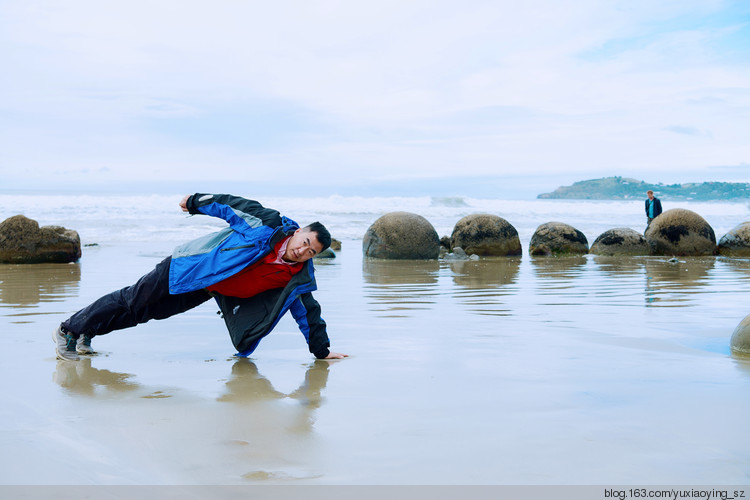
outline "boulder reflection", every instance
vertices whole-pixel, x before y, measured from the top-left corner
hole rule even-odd
[[[579,255],[570,257],[531,257],[532,267],[538,278],[536,282],[537,286],[535,293],[539,298],[539,304],[545,306],[572,306],[580,304],[585,298],[587,293],[585,288],[574,282],[582,278],[587,264],[587,258]]]
[[[551,278],[556,279],[571,280],[579,278],[587,262],[586,256],[574,256],[572,257],[532,257],[531,260],[535,274],[542,278]]]
[[[381,313],[385,316],[404,316],[408,311],[431,309],[436,302],[436,297],[439,293],[438,288],[439,262],[435,260],[399,260],[363,259],[363,277],[366,284],[364,288],[365,297],[372,306],[372,311]]]
[[[512,286],[516,283],[521,261],[514,258],[498,258],[496,259],[484,259],[473,261],[458,261],[450,262],[449,266],[452,272],[454,282],[459,288],[454,294],[455,299],[467,306],[469,311],[480,315],[499,316],[512,316],[512,308],[503,302],[502,297],[517,293],[516,287]]]
[[[595,256],[593,259],[599,270],[609,275],[613,278],[619,278],[625,276],[632,276],[642,274],[645,263],[645,258],[636,256]]]
[[[43,302],[49,302],[60,301],[68,297],[77,295],[79,283],[81,278],[81,269],[78,263],[66,264],[0,264],[0,303],[12,305],[33,305]]]
[[[733,272],[737,272],[746,275],[750,276],[750,259],[744,258],[735,258],[717,257],[717,263],[721,265],[730,268]]]
[[[462,287],[471,289],[495,288],[515,283],[517,278],[520,265],[520,259],[499,259],[483,259],[475,261],[460,261],[450,262],[449,266],[453,272],[453,279],[456,284]]]
[[[645,263],[646,280],[645,295],[646,305],[659,305],[658,302],[662,302],[662,305],[682,305],[695,299],[695,291],[707,285],[709,272],[714,268],[716,261],[714,257],[679,257],[678,259],[650,258]]]

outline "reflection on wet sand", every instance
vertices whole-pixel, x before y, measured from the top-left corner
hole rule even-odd
[[[296,390],[286,394],[275,389],[269,380],[260,374],[255,363],[247,358],[240,358],[233,363],[231,377],[226,384],[227,392],[216,399],[219,401],[235,403],[248,403],[289,398],[297,400],[302,404],[310,409],[317,409],[323,400],[321,394],[327,383],[330,364],[328,361],[316,360],[309,365],[306,371],[304,380]]]
[[[53,381],[71,393],[79,395],[99,397],[133,391],[140,385],[130,380],[133,375],[109,371],[92,367],[90,358],[82,358],[79,362],[58,361],[53,376]]]
[[[12,305],[33,305],[43,302],[60,301],[77,294],[81,275],[81,269],[78,263],[70,264],[7,264],[0,265],[0,303]]]
[[[517,289],[512,286],[516,281],[520,266],[520,259],[484,259],[476,261],[456,261],[449,264],[453,277],[453,281],[458,287],[453,295],[457,301],[467,306],[469,311],[480,315],[499,316],[508,316],[512,314],[510,307],[503,303],[499,298],[516,293]]]
[[[541,300],[540,305],[547,306],[567,305],[578,304],[587,299],[587,291],[579,286],[575,281],[581,279],[587,262],[585,257],[576,256],[574,257],[533,257],[531,261],[535,274],[540,278],[536,282],[538,286],[536,294],[542,297],[548,296],[553,298]]]
[[[459,261],[451,262],[449,265],[453,273],[453,279],[456,284],[465,288],[472,289],[478,289],[494,287],[515,283],[520,265],[520,259],[508,259],[484,259],[476,261]]]
[[[711,257],[706,258],[696,257],[681,257],[675,262],[668,260],[653,258],[646,260],[645,267],[647,276],[653,281],[682,287],[687,286],[698,286],[703,285],[709,272],[715,266],[715,258]]]
[[[532,257],[531,260],[535,272],[538,277],[569,280],[580,278],[581,273],[587,262],[587,258],[580,256],[573,257]]]
[[[643,271],[645,264],[645,259],[637,256],[593,256],[594,262],[602,272],[606,273],[612,277],[618,277],[640,275]]]
[[[709,272],[713,269],[716,261],[714,257],[681,257],[677,259],[649,258],[645,264],[646,277],[645,300],[647,306],[657,305],[656,302],[664,302],[660,305],[685,305],[694,299],[694,291],[706,285]]]
[[[364,259],[363,263],[364,291],[365,296],[373,306],[372,311],[386,313],[385,316],[398,316],[403,315],[404,311],[430,309],[436,302],[438,277],[440,266],[438,261],[428,261]]]
[[[717,262],[724,266],[730,267],[733,272],[738,272],[750,276],[750,259],[736,258],[717,257]]]
[[[274,413],[278,411],[289,413],[293,418],[289,421],[293,423],[286,428],[293,432],[311,432],[314,420],[314,410],[320,407],[323,401],[322,392],[327,384],[330,362],[321,360],[317,360],[310,364],[305,373],[305,379],[296,390],[289,393],[284,393],[276,390],[270,381],[259,373],[258,369],[254,362],[246,358],[240,358],[233,364],[231,377],[226,384],[227,392],[217,398],[217,401],[237,404],[246,407],[255,403],[283,400],[288,398],[299,402],[298,408],[291,409],[287,406],[274,406]]]
[[[231,379],[226,383],[227,392],[218,397],[217,401],[231,403],[229,426],[226,430],[231,437],[227,444],[236,456],[236,463],[245,468],[241,478],[252,481],[299,480],[312,479],[321,475],[310,468],[315,466],[314,461],[306,457],[308,452],[313,452],[315,412],[324,401],[322,392],[327,384],[330,362],[317,359],[307,367],[304,380],[296,390],[286,394],[276,389],[270,381],[261,374],[254,362],[246,358],[237,360],[232,367]]]

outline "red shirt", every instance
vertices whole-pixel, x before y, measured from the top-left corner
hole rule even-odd
[[[269,289],[282,288],[291,280],[292,276],[302,269],[304,263],[289,263],[283,260],[279,254],[281,249],[285,247],[290,237],[280,241],[270,253],[262,259],[228,278],[206,288],[206,290],[228,296],[243,298],[251,297]]]

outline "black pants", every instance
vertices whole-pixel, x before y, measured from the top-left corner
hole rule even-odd
[[[143,276],[133,285],[111,293],[102,297],[78,312],[62,323],[62,327],[75,336],[83,334],[91,337],[134,326],[152,319],[164,319],[191,309],[210,299],[210,295],[204,290],[174,295],[169,295],[169,271],[171,256],[156,265],[154,270]]]

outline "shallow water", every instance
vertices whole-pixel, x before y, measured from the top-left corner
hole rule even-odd
[[[99,354],[76,364],[55,361],[50,332],[59,321],[104,293],[133,282],[168,253],[172,246],[158,240],[147,245],[117,241],[86,248],[80,264],[28,266],[0,265],[0,320],[8,348],[0,373],[4,403],[0,411],[0,484],[748,484],[750,362],[730,355],[728,344],[732,331],[749,311],[750,259],[684,258],[676,265],[663,258],[529,258],[450,262],[402,262],[362,260],[360,240],[348,240],[335,260],[317,262],[320,300],[335,350],[351,354],[352,358],[336,362],[314,361],[292,319],[285,319],[249,361],[233,359],[231,343],[212,302],[185,314],[95,339]]]

